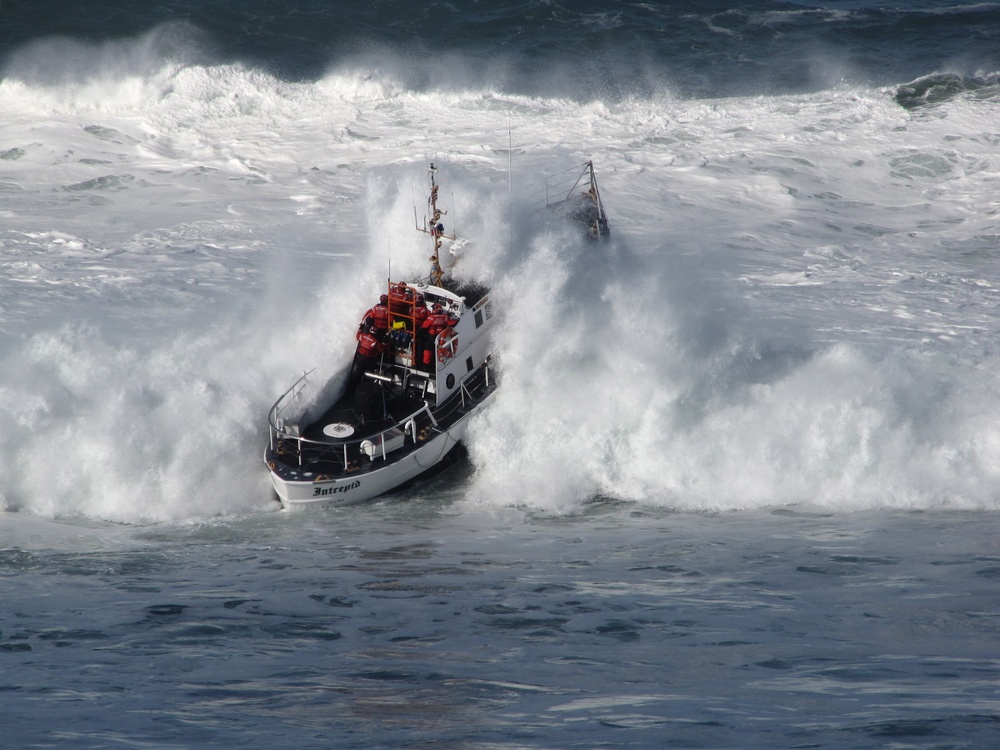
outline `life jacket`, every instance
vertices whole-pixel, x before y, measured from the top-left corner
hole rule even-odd
[[[414,290],[403,282],[397,284],[393,284],[389,290],[389,311],[410,315],[411,314],[414,302]]]
[[[386,305],[378,304],[372,308],[369,312],[372,319],[372,327],[381,330],[386,330],[388,327],[388,308]]]
[[[385,351],[385,344],[376,336],[368,332],[358,333],[358,354],[367,357],[375,357]]]
[[[439,313],[435,312],[428,315],[423,324],[424,329],[433,336],[435,336],[442,332],[448,325],[448,316],[443,313]]]
[[[360,330],[386,330],[388,326],[388,309],[384,306],[378,305],[365,312],[362,319]]]

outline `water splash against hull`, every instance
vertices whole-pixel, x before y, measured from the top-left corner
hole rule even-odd
[[[476,248],[461,261],[461,273],[492,283],[508,312],[500,338],[505,383],[496,405],[470,429],[471,500],[571,512],[596,494],[661,506],[715,510],[817,501],[832,507],[993,507],[996,501],[996,328],[992,313],[1000,282],[993,267],[990,102],[962,95],[948,100],[948,120],[906,112],[882,90],[835,90],[807,96],[679,101],[663,95],[606,103],[467,90],[422,92],[360,74],[334,73],[315,83],[290,84],[244,67],[162,63],[128,86],[125,72],[66,83],[8,76],[0,85],[0,100],[13,116],[4,124],[2,257],[3,399],[17,426],[2,440],[5,505],[46,515],[86,514],[126,521],[206,515],[271,506],[257,462],[266,407],[303,369],[349,356],[351,326],[384,277],[388,255],[399,270],[424,267],[423,250],[392,239],[411,234],[413,182],[428,154],[452,170],[458,198],[453,217]],[[530,195],[533,177],[594,157],[616,239],[598,250],[536,221],[519,193],[507,207],[506,132],[498,133],[498,112],[515,132],[517,185]]]

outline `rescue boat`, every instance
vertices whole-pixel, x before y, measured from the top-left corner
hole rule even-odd
[[[441,254],[443,243],[457,238],[446,234],[441,220],[446,212],[437,207],[436,167],[431,163],[428,214],[416,229],[430,236],[434,246],[429,276],[415,281],[388,281],[386,291],[362,318],[357,334],[358,346],[351,366],[328,380],[307,372],[277,400],[268,413],[269,441],[263,456],[275,491],[283,508],[321,504],[351,505],[389,492],[439,466],[463,437],[471,419],[491,401],[498,383],[491,365],[491,330],[497,318],[487,290],[476,285],[458,285],[442,271]]]

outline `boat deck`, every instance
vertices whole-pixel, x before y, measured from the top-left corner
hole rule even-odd
[[[407,396],[394,396],[385,403],[385,416],[367,417],[358,410],[355,393],[348,393],[343,396],[317,420],[307,427],[303,434],[306,439],[322,442],[356,440],[379,434],[421,409],[424,403],[421,399]],[[331,425],[343,425],[351,428],[349,433],[345,430],[343,435],[339,436],[332,430],[327,431]]]
[[[318,419],[306,426],[300,438],[281,436],[267,453],[267,458],[276,474],[287,479],[297,479],[301,471],[332,478],[368,472],[385,465],[386,457],[391,462],[416,450],[433,437],[447,431],[491,394],[497,383],[488,376],[487,366],[482,366],[468,377],[460,390],[455,393],[440,407],[427,409],[428,403],[416,395],[414,390],[392,392],[376,386],[374,391],[379,397],[377,414],[366,414],[355,393],[346,393]],[[383,410],[382,397],[386,398]]]

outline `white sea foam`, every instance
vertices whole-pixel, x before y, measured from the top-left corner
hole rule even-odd
[[[471,503],[573,510],[597,494],[671,507],[715,510],[810,502],[835,507],[995,507],[998,492],[997,271],[994,196],[998,142],[989,101],[954,100],[943,109],[906,112],[885,91],[836,89],[806,96],[675,102],[667,96],[610,103],[520,97],[460,89],[415,91],[344,68],[315,83],[290,84],[239,66],[212,66],[153,51],[150,41],[76,51],[80,74],[40,69],[38,49],[7,62],[0,103],[12,116],[1,125],[0,326],[4,354],[0,398],[13,426],[0,439],[3,503],[44,515],[87,515],[124,521],[199,516],[272,507],[260,461],[267,406],[303,370],[348,358],[357,317],[377,292],[391,255],[394,272],[423,272],[427,252],[413,228],[413,202],[422,206],[426,160],[439,161],[449,217],[471,242],[458,272],[491,282],[506,314],[497,337],[504,383],[495,404],[471,427]],[[610,246],[589,246],[567,231],[542,225],[529,209],[542,172],[553,172],[594,157],[615,234]],[[507,204],[507,123],[515,144],[513,205]]]

